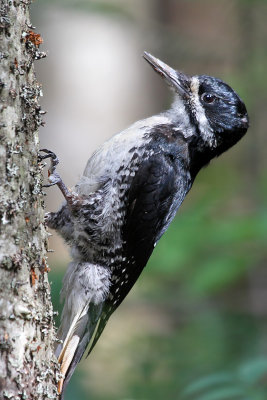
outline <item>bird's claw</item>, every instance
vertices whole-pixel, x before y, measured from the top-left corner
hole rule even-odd
[[[51,214],[51,212],[46,212],[44,216],[44,220],[46,221],[50,218]]]
[[[50,187],[56,185],[59,181],[60,183],[61,179],[59,175],[56,171],[56,166],[58,165],[59,161],[59,160],[55,153],[47,149],[40,149],[39,152],[43,152],[47,154],[44,155],[38,154],[38,160],[39,162],[45,159],[50,158],[51,165],[48,171],[48,179],[50,183],[48,184],[43,185],[43,187]]]
[[[51,220],[53,216],[54,215],[50,212],[46,212],[48,213],[45,213],[44,217],[44,221],[45,225],[49,225],[49,223]]]
[[[48,170],[48,178],[49,184],[46,184],[41,187],[50,187],[56,185],[58,186],[61,191],[67,202],[67,203],[71,205],[73,196],[72,194],[63,182],[56,170],[56,166],[57,166],[59,162],[58,158],[55,153],[47,149],[42,149],[39,151],[45,153],[45,155],[38,155],[39,162],[45,159],[50,158],[51,164],[49,169]]]
[[[59,160],[55,153],[47,149],[40,149],[39,152],[43,152],[47,154],[44,155],[38,154],[38,160],[39,162],[45,159],[50,158],[51,162],[51,167],[55,169],[56,165],[58,165],[59,161]]]

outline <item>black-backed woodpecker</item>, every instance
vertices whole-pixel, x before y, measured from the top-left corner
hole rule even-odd
[[[227,150],[241,139],[248,129],[248,116],[244,103],[231,87],[219,79],[204,75],[189,76],[175,70],[145,51],[144,58],[164,79],[174,92],[174,100],[169,110],[135,123],[103,144],[89,159],[81,179],[72,192],[68,190],[56,171],[57,159],[54,153],[44,149],[45,154],[41,158],[51,158],[50,185],[57,184],[66,199],[59,211],[46,214],[46,222],[49,227],[57,230],[71,247],[72,261],[69,265],[64,278],[61,296],[65,301],[58,336],[62,341],[56,350],[63,377],[59,383],[59,393],[63,392],[86,348],[91,352],[111,315],[120,304],[133,286],[146,264],[155,246],[168,227],[192,185],[198,171],[212,159]]]

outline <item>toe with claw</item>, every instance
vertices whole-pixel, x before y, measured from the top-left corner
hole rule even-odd
[[[50,183],[45,185],[42,186],[44,187],[50,187],[56,185],[58,186],[66,200],[67,200],[67,203],[71,205],[73,195],[68,189],[57,172],[56,170],[56,166],[57,166],[59,162],[58,158],[55,153],[47,149],[41,149],[40,152],[46,153],[43,155],[39,154],[38,157],[39,161],[41,161],[48,158],[50,159],[51,163],[50,167],[48,171],[48,179]]]
[[[60,176],[59,175],[56,171],[56,166],[57,166],[59,162],[58,158],[55,153],[47,149],[40,149],[40,152],[47,153],[43,155],[39,154],[38,157],[39,161],[49,158],[51,163],[50,167],[48,171],[48,179],[50,183],[42,186],[45,187],[49,187],[59,183],[61,180]]]

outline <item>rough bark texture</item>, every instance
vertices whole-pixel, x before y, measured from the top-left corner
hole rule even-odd
[[[0,14],[0,57],[1,61],[0,82],[0,235],[0,399],[57,399],[56,389],[57,363],[53,354],[54,336],[53,315],[45,254],[45,245],[47,236],[43,223],[43,208],[41,182],[41,169],[37,162],[38,142],[37,130],[42,121],[42,112],[38,102],[42,90],[36,80],[33,68],[33,61],[46,55],[38,50],[42,39],[30,25],[28,1],[0,0],[1,7]]]

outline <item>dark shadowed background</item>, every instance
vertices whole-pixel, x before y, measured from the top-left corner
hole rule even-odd
[[[59,171],[67,185],[72,187],[79,178],[90,155],[99,144],[134,121],[161,111],[170,104],[171,95],[165,85],[141,57],[145,49],[177,69],[188,73],[214,75],[227,81],[240,95],[246,103],[250,117],[251,127],[242,141],[200,173],[173,223],[158,245],[140,279],[122,305],[112,317],[90,358],[81,362],[68,388],[66,400],[160,400],[164,399],[205,400],[267,400],[267,209],[267,147],[266,142],[267,104],[267,2],[263,0],[224,0],[220,1],[174,0],[56,0],[39,0],[32,5],[32,21],[44,38],[42,49],[48,51],[48,57],[36,65],[38,77],[43,86],[43,108],[49,112],[45,117],[46,125],[40,132],[41,146],[55,151],[60,159]],[[54,307],[60,311],[59,294],[63,274],[69,259],[68,252],[62,241],[54,233],[49,246],[56,251],[49,256]],[[47,190],[47,210],[57,210],[63,198],[56,187]]]

